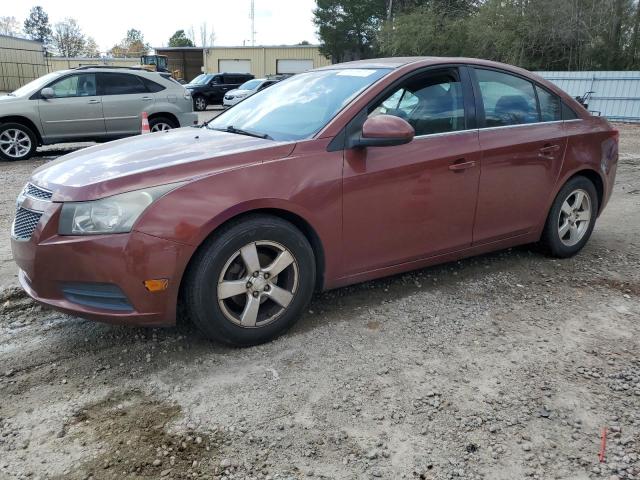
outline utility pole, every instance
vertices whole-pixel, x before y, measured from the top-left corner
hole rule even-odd
[[[251,0],[250,12],[251,28],[251,45],[255,47],[255,0]]]

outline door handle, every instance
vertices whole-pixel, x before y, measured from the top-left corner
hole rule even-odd
[[[449,170],[456,172],[460,172],[470,168],[473,168],[475,165],[475,161],[463,161],[466,159],[461,159],[455,161],[455,162],[448,166]]]
[[[90,104],[98,104],[102,102],[98,99],[92,99],[87,102]]]
[[[152,97],[144,96],[146,97],[142,97],[143,102],[144,101],[149,101],[154,99]]]
[[[560,145],[557,145],[545,144],[545,146],[541,148],[540,147],[539,154],[540,156],[545,157],[551,156],[554,152],[556,152],[560,150]]]

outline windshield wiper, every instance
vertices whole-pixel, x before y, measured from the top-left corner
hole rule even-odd
[[[245,130],[236,128],[230,125],[225,128],[211,128],[214,130],[226,132],[230,133],[244,135],[263,139],[274,140],[268,134],[258,133]]]

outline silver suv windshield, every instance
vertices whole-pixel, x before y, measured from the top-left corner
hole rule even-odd
[[[300,74],[278,83],[253,95],[220,115],[207,124],[208,128],[226,131],[243,131],[280,141],[289,141],[310,138],[326,125],[331,119],[357,95],[389,72],[389,69],[354,69],[319,70]]]
[[[51,81],[59,77],[67,71],[57,71],[45,75],[36,79],[13,91],[10,95],[16,96],[20,96],[28,94],[43,87]]]

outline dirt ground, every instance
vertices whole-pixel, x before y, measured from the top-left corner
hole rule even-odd
[[[317,295],[296,328],[275,342],[249,349],[230,349],[209,343],[188,327],[158,330],[114,327],[78,319],[38,307],[15,288],[16,280],[7,238],[16,196],[34,168],[61,152],[52,150],[31,161],[1,165],[0,216],[0,302],[0,478],[61,479],[293,479],[310,477],[349,479],[373,478],[396,479],[640,479],[640,127],[621,126],[621,156],[615,193],[584,251],[570,260],[553,260],[531,247],[513,249]],[[607,435],[604,463],[598,460],[603,429]]]

